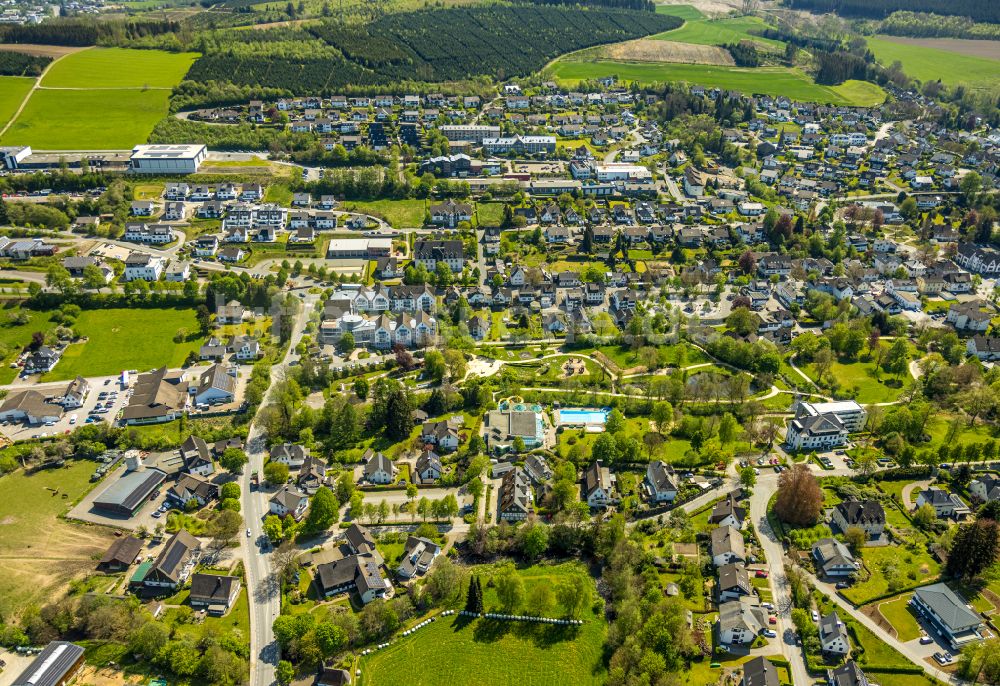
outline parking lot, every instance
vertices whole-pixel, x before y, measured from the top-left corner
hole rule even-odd
[[[89,378],[90,388],[82,407],[66,411],[59,420],[52,424],[38,425],[33,426],[20,422],[9,422],[0,427],[0,431],[13,441],[18,441],[57,436],[69,433],[78,426],[96,421],[112,422],[127,402],[131,391],[123,391],[117,383],[117,377]],[[61,395],[65,390],[69,381],[56,384],[46,384],[33,387],[37,391],[47,396]],[[100,414],[91,414],[96,410],[100,410]],[[90,416],[93,420],[87,421]]]

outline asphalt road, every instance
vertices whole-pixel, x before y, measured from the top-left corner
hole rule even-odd
[[[241,536],[241,548],[246,567],[251,619],[250,686],[270,686],[275,683],[275,668],[280,656],[280,650],[274,638],[272,623],[280,613],[280,586],[272,568],[271,552],[261,552],[261,546],[267,540],[262,528],[263,520],[269,511],[268,494],[265,490],[250,491],[250,475],[255,471],[262,472],[267,453],[265,433],[255,420],[250,427],[247,443],[249,462],[240,481],[243,497],[243,511],[250,536]],[[293,347],[299,341],[318,296],[310,293],[303,300],[302,307],[296,317],[290,346],[282,363],[271,368],[271,382],[262,407],[273,401],[274,390],[282,379],[294,356]]]

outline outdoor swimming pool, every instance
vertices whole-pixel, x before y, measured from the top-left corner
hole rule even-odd
[[[608,412],[605,410],[593,410],[583,409],[565,408],[559,410],[559,423],[569,425],[598,425],[603,426],[606,421]]]

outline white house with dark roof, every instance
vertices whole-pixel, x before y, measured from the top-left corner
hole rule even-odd
[[[859,565],[847,547],[841,542],[833,538],[823,538],[814,543],[811,551],[813,559],[818,571],[822,572],[825,576],[834,578],[850,576],[858,570]]]
[[[381,452],[375,452],[368,448],[364,457],[364,477],[367,482],[380,485],[386,485],[394,483],[399,470],[394,463]]]
[[[272,446],[270,453],[270,460],[276,462],[286,465],[290,468],[300,468],[309,454],[309,449],[301,445],[286,443]]]
[[[848,654],[851,647],[849,637],[844,623],[839,617],[836,610],[821,618],[819,625],[819,634],[821,649],[826,654],[838,656],[844,656]]]
[[[716,568],[733,563],[744,563],[747,558],[743,536],[739,530],[731,526],[719,526],[712,530],[710,537],[710,555]]]
[[[657,504],[673,502],[677,496],[677,488],[672,467],[661,460],[657,460],[648,464],[644,481],[645,486],[650,502]]]
[[[289,485],[285,485],[269,499],[269,513],[282,517],[290,515],[297,521],[303,517],[308,507],[309,501],[308,496]]]
[[[842,532],[846,532],[851,527],[861,528],[871,538],[878,538],[884,530],[886,522],[885,512],[881,504],[875,500],[867,500],[861,501],[850,499],[837,504],[834,508],[830,519]]]
[[[747,598],[738,599],[720,603],[718,625],[720,642],[725,645],[751,644],[767,625],[767,615],[764,609],[752,602]]]
[[[926,504],[932,506],[938,518],[949,518],[960,519],[970,514],[970,510],[957,494],[947,492],[937,487],[930,487],[919,492],[915,500],[915,508],[918,509]]]

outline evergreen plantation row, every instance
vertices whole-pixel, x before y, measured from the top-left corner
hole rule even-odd
[[[441,9],[385,15],[366,27],[327,22],[306,28],[280,28],[251,32],[240,31],[222,32],[196,38],[191,48],[203,53],[187,77],[194,81],[228,82],[243,86],[285,89],[300,95],[337,93],[349,86],[382,86],[409,81],[441,82],[485,76],[501,79],[532,74],[558,55],[596,45],[627,40],[676,28],[683,22],[675,17],[644,12],[521,5]]]

